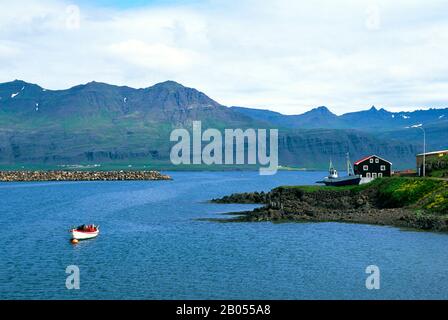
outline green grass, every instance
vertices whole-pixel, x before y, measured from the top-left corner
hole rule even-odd
[[[431,170],[430,175],[432,177],[442,178],[443,177],[448,177],[448,169],[440,169],[436,170]]]
[[[447,190],[447,183],[443,181],[427,178],[417,178],[393,177],[395,178],[384,179],[378,183],[379,198],[385,207],[398,207],[409,206],[423,201],[433,193],[439,190]]]
[[[350,190],[354,193],[373,188],[377,190],[378,194],[378,199],[381,206],[387,208],[410,207],[425,213],[435,213],[441,215],[448,215],[448,181],[439,180],[430,178],[408,177],[392,177],[377,179],[367,184],[356,186],[345,186],[341,187],[325,186],[283,186],[279,188],[291,188],[303,190],[305,192],[314,192],[322,190],[335,191],[343,191]]]

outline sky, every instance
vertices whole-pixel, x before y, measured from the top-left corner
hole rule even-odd
[[[23,0],[12,1],[0,0],[0,83],[18,79],[38,84],[48,89],[63,89],[92,80],[139,88],[147,87],[166,80],[174,80],[186,86],[198,89],[223,105],[268,109],[288,114],[300,114],[314,107],[324,105],[337,114],[369,108],[373,105],[392,111],[404,111],[434,107],[448,107],[448,2],[444,0],[417,1],[413,0],[317,0],[311,1],[289,0],[155,0],[151,1]]]

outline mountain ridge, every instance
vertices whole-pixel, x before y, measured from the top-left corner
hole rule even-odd
[[[2,89],[6,86],[14,86],[17,88],[11,91],[11,94],[20,93],[18,87],[31,86],[39,89],[43,92],[65,92],[77,89],[86,89],[102,87],[113,88],[122,92],[131,91],[149,91],[158,88],[170,88],[171,91],[176,91],[173,89],[182,89],[195,91],[202,95],[206,96],[203,92],[191,87],[185,86],[173,80],[168,80],[154,84],[148,87],[136,88],[124,85],[115,85],[103,82],[99,82],[94,80],[83,84],[75,85],[66,89],[47,89],[40,86],[40,85],[28,82],[18,79],[8,82],[0,83],[0,98],[4,100],[8,98],[2,95]],[[349,112],[338,115],[334,114],[327,106],[318,106],[300,114],[286,115],[279,112],[268,109],[257,109],[248,107],[230,106],[229,108],[237,110],[240,109],[246,109],[255,112],[267,112],[279,115],[285,117],[296,117],[319,114],[339,118],[350,118],[352,115],[361,113],[396,115],[404,115],[422,113],[433,111],[437,111],[439,113],[443,110],[446,114],[438,115],[448,118],[448,107],[421,109],[417,109],[410,111],[406,111],[390,112],[383,107],[378,110],[374,105],[369,109]],[[223,105],[208,97],[206,97],[218,104],[223,106]]]
[[[289,128],[300,126],[305,129],[314,128],[337,128],[341,129],[348,128],[354,128],[364,130],[374,130],[379,128],[388,129],[399,129],[418,124],[433,124],[440,123],[448,119],[448,108],[440,108],[418,109],[411,111],[407,111],[391,112],[383,108],[378,109],[373,106],[369,109],[350,112],[339,115],[334,114],[326,107],[320,107],[314,108],[304,113],[295,115],[285,115],[281,113],[267,109],[256,109],[245,107],[232,106],[231,109],[259,120],[267,120],[275,122],[275,124]],[[319,115],[320,119],[316,117],[311,118],[318,122],[305,120],[311,116]]]
[[[376,108],[338,116],[322,105],[300,115],[288,116],[272,111],[224,106],[197,89],[186,87],[172,80],[165,81],[146,88],[134,88],[93,81],[61,90],[50,90],[19,80],[0,84],[0,163],[47,163],[62,164],[86,162],[105,162],[168,161],[171,144],[169,138],[171,131],[176,128],[191,128],[192,121],[201,120],[204,128],[216,128],[222,130],[226,128],[278,128],[280,164],[312,168],[325,168],[330,157],[337,163],[343,163],[347,150],[356,158],[371,153],[380,154],[402,167],[413,166],[421,141],[418,130],[403,131],[402,124],[411,118],[431,120],[435,116],[421,110],[414,114],[394,113]],[[443,128],[448,125],[442,117],[437,123],[438,139],[429,139],[430,146],[445,146],[448,138]],[[377,123],[387,125],[376,129],[369,124],[374,116],[387,118],[389,122],[382,120]],[[439,117],[447,109],[439,109]],[[408,137],[394,136],[394,129],[399,135]]]

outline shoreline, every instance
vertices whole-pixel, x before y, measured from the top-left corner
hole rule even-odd
[[[312,186],[280,187],[274,189],[269,192],[258,192],[235,194],[210,201],[217,203],[259,204],[264,205],[251,211],[234,212],[227,215],[235,215],[235,218],[216,218],[211,220],[223,222],[260,222],[264,221],[279,222],[337,222],[369,224],[430,231],[448,232],[448,215],[443,203],[439,210],[436,206],[440,200],[440,195],[445,195],[448,184],[444,181],[432,182],[436,187],[412,203],[394,203],[384,195],[384,191],[390,184],[397,181],[411,184],[419,180],[413,179],[393,178],[365,185],[339,189],[330,187]],[[400,188],[390,193],[402,192]]]
[[[169,176],[153,170],[149,171],[126,171],[122,170],[118,171],[89,171],[55,170],[43,171],[45,170],[33,171],[27,171],[0,171],[0,182],[26,182],[59,181],[143,181],[166,180],[171,180],[173,179]]]
[[[442,219],[417,219],[412,210],[399,209],[386,209],[374,211],[370,211],[371,217],[366,219],[365,212],[360,215],[352,212],[346,212],[342,214],[339,212],[330,213],[320,216],[312,216],[304,214],[283,214],[279,211],[263,211],[263,207],[249,211],[245,211],[224,213],[221,215],[236,216],[225,218],[211,218],[197,219],[201,220],[226,223],[251,222],[293,223],[320,223],[333,222],[340,223],[363,224],[387,227],[393,227],[405,230],[422,231],[427,231],[443,233],[448,233],[448,226],[446,220]],[[399,216],[392,217],[395,213]]]

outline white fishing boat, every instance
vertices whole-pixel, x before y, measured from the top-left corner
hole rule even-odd
[[[339,177],[337,170],[333,166],[332,162],[330,159],[329,175],[321,181],[317,181],[317,183],[322,183],[328,186],[341,186],[356,185],[360,184],[361,179],[361,175],[355,175],[351,163],[349,159],[349,155],[347,152],[347,176]]]
[[[72,240],[84,240],[93,238],[99,235],[99,226],[91,225],[82,225],[75,228],[72,228],[70,231],[72,235]]]

